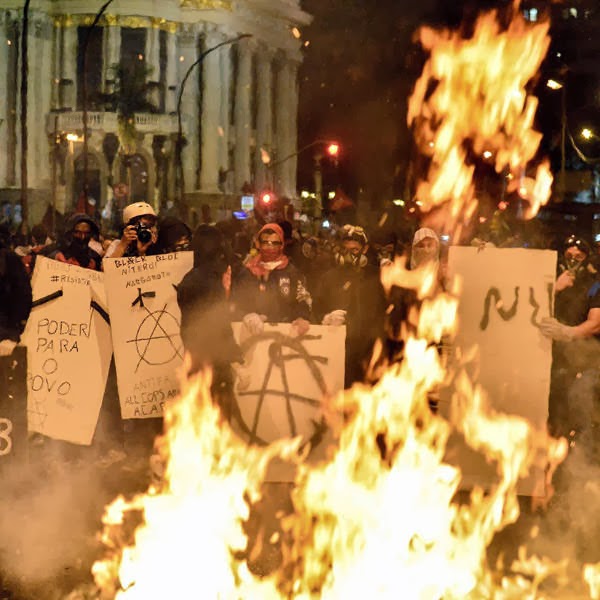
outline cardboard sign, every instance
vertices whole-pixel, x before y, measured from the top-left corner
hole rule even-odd
[[[34,303],[23,337],[28,351],[28,373],[27,377],[29,430],[54,438],[84,445],[91,444],[100,410],[112,353],[110,329],[102,273],[38,256],[31,284]]]
[[[262,334],[250,336],[242,323],[234,323],[234,334],[244,353],[245,361],[244,367],[238,373],[235,390],[236,394],[238,421],[233,423],[243,438],[250,443],[266,444],[279,439],[301,436],[304,442],[311,444],[311,457],[316,460],[330,439],[323,417],[322,401],[325,396],[334,394],[344,389],[345,326],[334,327],[317,325],[311,325],[307,334],[299,339],[290,335],[290,324],[266,324]],[[289,480],[289,472],[279,470],[268,475],[271,480]]]
[[[24,460],[27,452],[27,408],[26,385],[26,368],[27,362],[26,349],[22,346],[17,346],[10,356],[0,357],[0,388],[3,392],[0,396],[0,476],[5,468]]]
[[[104,259],[105,283],[110,312],[117,377],[122,419],[162,417],[165,402],[176,397],[180,387],[176,375],[176,369],[182,364],[184,353],[180,332],[180,322],[181,316],[176,297],[176,287],[193,265],[193,252],[180,252],[156,256]]]
[[[548,402],[552,356],[552,342],[538,330],[541,319],[552,315],[553,297],[556,263],[556,252],[542,250],[485,248],[451,247],[449,253],[449,270],[452,275],[458,275],[463,283],[458,312],[458,330],[456,345],[465,353],[476,344],[479,350],[479,358],[470,375],[487,391],[492,408],[498,411],[523,417],[536,429],[545,429],[548,413]],[[467,487],[477,484],[485,486],[496,479],[494,466],[489,464],[479,455],[456,443],[449,451],[463,471],[463,483]],[[538,472],[520,484],[519,493],[532,494],[543,479],[543,474]],[[440,412],[447,415],[449,397],[444,397],[440,404]]]

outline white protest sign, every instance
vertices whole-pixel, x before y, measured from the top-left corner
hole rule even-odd
[[[193,252],[181,252],[162,255],[111,259],[104,259],[105,283],[109,306],[122,419],[162,417],[165,401],[178,396],[180,386],[176,374],[176,369],[182,364],[184,353],[180,332],[180,312],[176,297],[176,287],[193,265]]]
[[[102,273],[38,256],[31,283],[34,303],[23,337],[28,350],[28,429],[54,438],[84,445],[91,444],[102,402],[112,351],[111,338]]]
[[[290,335],[291,324],[266,324],[262,334],[249,336],[242,323],[233,323],[234,334],[244,354],[245,363],[243,369],[239,371],[235,389],[237,418],[232,424],[249,443],[265,444],[281,439],[302,436],[303,440],[311,444],[313,458],[323,449],[326,440],[331,441],[323,418],[322,401],[325,396],[334,394],[344,389],[345,326],[331,326],[311,325],[307,334],[299,338]],[[270,478],[287,479],[288,475],[280,473]]]
[[[551,316],[553,303],[553,287],[556,265],[556,252],[516,248],[512,249],[451,247],[449,253],[449,272],[462,278],[462,290],[459,303],[457,345],[464,353],[477,344],[479,359],[471,375],[486,391],[492,408],[497,411],[525,417],[535,429],[546,429],[553,343],[538,330],[542,318]],[[450,452],[456,459],[463,472],[463,486],[470,487],[475,484],[484,485],[496,480],[494,468],[481,457],[465,448],[451,447]],[[543,474],[539,472],[520,483],[519,493],[532,494],[543,480]],[[440,413],[448,413],[447,398],[440,403]]]

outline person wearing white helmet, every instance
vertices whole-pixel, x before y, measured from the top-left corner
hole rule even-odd
[[[108,248],[105,254],[105,258],[118,258],[126,256],[140,256],[151,255],[159,253],[156,245],[158,239],[157,216],[152,206],[145,202],[135,202],[123,208],[123,219],[124,227],[121,239],[115,240]]]

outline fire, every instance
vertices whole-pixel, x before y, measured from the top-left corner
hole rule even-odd
[[[375,386],[358,386],[330,400],[337,442],[328,459],[319,465],[299,464],[292,497],[295,512],[283,521],[283,562],[271,576],[260,579],[251,573],[244,558],[248,545],[243,525],[250,515],[250,504],[258,499],[268,462],[277,455],[288,459],[298,451],[299,443],[287,441],[264,448],[248,447],[237,438],[210,399],[210,376],[184,382],[182,397],[166,408],[166,432],[158,448],[166,466],[164,481],[131,500],[119,498],[106,509],[103,539],[109,555],[93,567],[96,584],[106,596],[120,598],[249,598],[342,599],[362,597],[419,599],[464,598],[533,599],[542,580],[564,566],[521,553],[510,574],[496,575],[486,561],[486,551],[495,533],[519,518],[516,484],[536,464],[555,466],[566,454],[566,441],[551,440],[545,432],[535,432],[525,420],[490,411],[484,391],[467,378],[465,365],[457,361],[450,370],[437,347],[455,331],[457,294],[438,293],[437,264],[410,272],[399,260],[383,270],[383,283],[388,289],[395,284],[415,289],[423,302],[415,332],[406,339],[404,361],[389,367]],[[534,210],[548,198],[552,179],[546,164],[539,165],[534,178],[525,173],[537,150],[541,136],[532,129],[537,100],[526,92],[526,86],[539,67],[548,47],[548,23],[526,24],[516,11],[507,28],[500,27],[495,11],[480,17],[469,40],[449,32],[421,31],[421,42],[432,55],[410,101],[409,116],[421,148],[432,150],[428,180],[419,185],[418,196],[426,211],[449,200],[454,220],[472,215],[477,203],[467,148],[494,161],[497,173],[509,172]],[[446,458],[447,442],[453,431],[461,434],[469,445],[497,465],[497,482],[489,489],[476,488],[459,502],[461,471]],[[428,399],[451,379],[455,382],[450,419],[445,419],[431,411]],[[597,566],[588,565],[585,576],[594,590],[598,583]],[[432,81],[438,85],[428,93]]]
[[[97,586],[110,597],[135,599],[200,597],[215,598],[259,597],[265,599],[279,597],[271,584],[254,579],[240,555],[246,550],[247,540],[242,525],[249,517],[249,502],[258,500],[266,466],[274,455],[288,456],[298,448],[296,442],[274,445],[267,449],[249,448],[235,436],[210,399],[210,377],[206,375],[186,383],[186,391],[178,401],[167,408],[165,419],[167,432],[159,442],[159,450],[166,464],[164,482],[128,501],[120,497],[107,507],[103,521],[105,526],[103,540],[110,552],[106,559],[95,564],[93,570]],[[128,543],[124,535],[128,524],[137,514],[141,515],[142,522],[135,530],[133,543]]]
[[[516,491],[517,482],[537,460],[545,464],[562,460],[567,443],[549,439],[545,433],[534,431],[522,418],[495,414],[487,407],[484,392],[472,384],[462,370],[458,373],[453,413],[450,422],[430,412],[428,396],[440,386],[447,375],[436,347],[430,343],[452,333],[457,300],[442,294],[431,300],[428,309],[421,313],[423,323],[437,314],[447,326],[437,330],[424,326],[423,339],[408,338],[405,361],[391,367],[374,388],[356,387],[336,399],[335,408],[348,416],[339,433],[339,447],[332,459],[317,469],[302,465],[293,496],[295,512],[287,524],[292,544],[289,559],[293,566],[293,577],[287,581],[289,598],[343,598],[372,596],[379,598],[522,598],[536,588],[545,575],[556,572],[555,566],[539,570],[537,581],[517,576],[495,579],[486,563],[486,549],[496,532],[516,520],[519,514]],[[460,504],[455,500],[461,478],[459,469],[445,461],[446,442],[453,428],[461,432],[468,443],[498,465],[498,482],[491,490],[473,489],[468,502]]]
[[[408,123],[413,126],[417,145],[431,160],[426,180],[419,182],[416,195],[426,211],[449,201],[449,220],[455,223],[472,215],[477,205],[473,180],[475,171],[472,155],[492,161],[496,172],[503,175],[529,204],[527,217],[534,216],[540,206],[549,200],[552,181],[548,160],[537,166],[535,176],[527,175],[543,136],[533,129],[538,100],[527,92],[527,86],[539,69],[549,47],[548,22],[527,23],[518,9],[520,2],[514,0],[511,22],[505,28],[500,24],[498,11],[487,12],[478,18],[471,36],[465,39],[459,32],[433,30],[425,26],[420,31],[420,43],[431,54],[409,100]]]

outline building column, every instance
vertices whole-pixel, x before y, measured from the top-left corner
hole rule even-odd
[[[198,189],[199,151],[199,105],[198,101],[199,93],[199,70],[197,66],[188,78],[183,91],[181,106],[181,117],[183,134],[187,141],[182,150],[182,156],[184,183],[184,191],[188,192]],[[198,58],[197,49],[198,36],[194,26],[190,26],[179,34],[180,61],[179,66],[179,81],[182,81],[187,71]]]
[[[255,174],[257,191],[271,187],[269,168],[262,160],[263,151],[272,159],[273,132],[272,117],[273,113],[272,98],[273,75],[272,68],[273,52],[269,47],[263,46],[258,50],[257,61],[257,82],[256,86],[257,94],[256,150],[254,158],[255,162]]]
[[[160,104],[160,91],[159,87],[160,77],[160,32],[157,19],[152,19],[152,24],[146,31],[145,56],[145,65],[148,70],[146,79],[148,84],[152,84],[150,89],[149,98],[153,105],[158,108]]]
[[[276,127],[276,161],[281,161],[275,167],[275,174],[276,191],[281,195],[288,195],[288,185],[289,159],[286,158],[295,151],[291,149],[290,136],[290,121],[291,117],[290,113],[291,105],[290,99],[291,89],[290,64],[286,58],[282,57],[277,62],[277,70],[275,87],[276,91],[276,109],[275,113]]]
[[[62,33],[62,26],[59,20],[55,19],[52,25],[52,32],[51,36],[52,40],[52,68],[51,75],[52,79],[51,100],[52,109],[57,111],[60,107],[60,91],[61,61]]]
[[[109,94],[114,91],[115,75],[113,67],[120,62],[120,51],[121,41],[120,28],[116,23],[116,21],[110,20],[104,28],[103,33],[103,88],[105,93]]]
[[[289,107],[288,136],[289,150],[289,154],[292,154],[298,150],[298,134],[297,130],[298,124],[298,98],[299,94],[298,83],[298,70],[299,64],[295,61],[291,61],[289,65],[289,93],[288,97]],[[292,199],[296,198],[297,194],[297,187],[296,183],[297,177],[297,168],[298,158],[295,154],[288,162],[288,170],[285,183],[285,195]]]
[[[28,30],[28,79],[27,102],[27,182],[29,188],[37,187],[39,164],[39,143],[38,132],[42,129],[45,139],[45,124],[40,125],[40,116],[44,114],[41,105],[41,86],[42,72],[40,60],[41,56],[40,49],[40,16],[30,11]],[[40,146],[45,150],[47,146],[44,138]]]
[[[203,86],[202,95],[202,124],[201,133],[202,139],[200,183],[200,189],[207,193],[217,193],[219,189],[219,154],[221,86],[220,57],[217,50],[206,55],[202,65],[203,75],[202,82]],[[207,28],[204,40],[204,51],[209,50],[224,40],[223,36],[217,29]]]
[[[235,194],[240,192],[245,183],[250,183],[250,146],[251,124],[251,87],[252,47],[248,40],[244,39],[237,44],[238,58],[238,69],[236,86],[235,109],[235,142],[234,163],[235,175],[234,180]]]
[[[48,155],[48,139],[46,127],[40,127],[40,116],[45,120],[50,111],[53,82],[47,74],[52,73],[52,48],[53,42],[52,25],[47,16],[40,15],[33,23],[33,31],[34,53],[31,57],[34,62],[31,65],[34,79],[33,84],[36,98],[32,104],[34,112],[33,116],[35,165],[36,178],[32,180],[31,185],[37,187],[50,188],[50,167]]]
[[[174,113],[177,108],[178,60],[176,30],[171,28],[167,33],[166,41],[167,51],[166,78],[166,84],[167,88],[165,92],[165,110],[167,114]]]
[[[63,38],[61,68],[60,95],[60,104],[62,109],[68,109],[75,110],[76,106],[77,92],[77,61],[78,47],[77,28],[72,21],[64,23],[63,32]]]
[[[226,174],[231,170],[230,157],[230,124],[231,102],[232,66],[231,60],[233,49],[231,45],[226,45],[218,50],[218,54],[220,63],[220,79],[221,85],[220,90],[221,96],[220,101],[219,124],[219,170]],[[224,189],[227,193],[231,190]]]
[[[8,186],[7,169],[9,146],[8,123],[7,118],[10,110],[8,104],[9,97],[6,92],[0,95],[0,187]],[[7,13],[3,9],[0,13],[0,88],[4,90],[8,90],[8,76],[9,53],[15,50],[8,45],[7,24]]]

